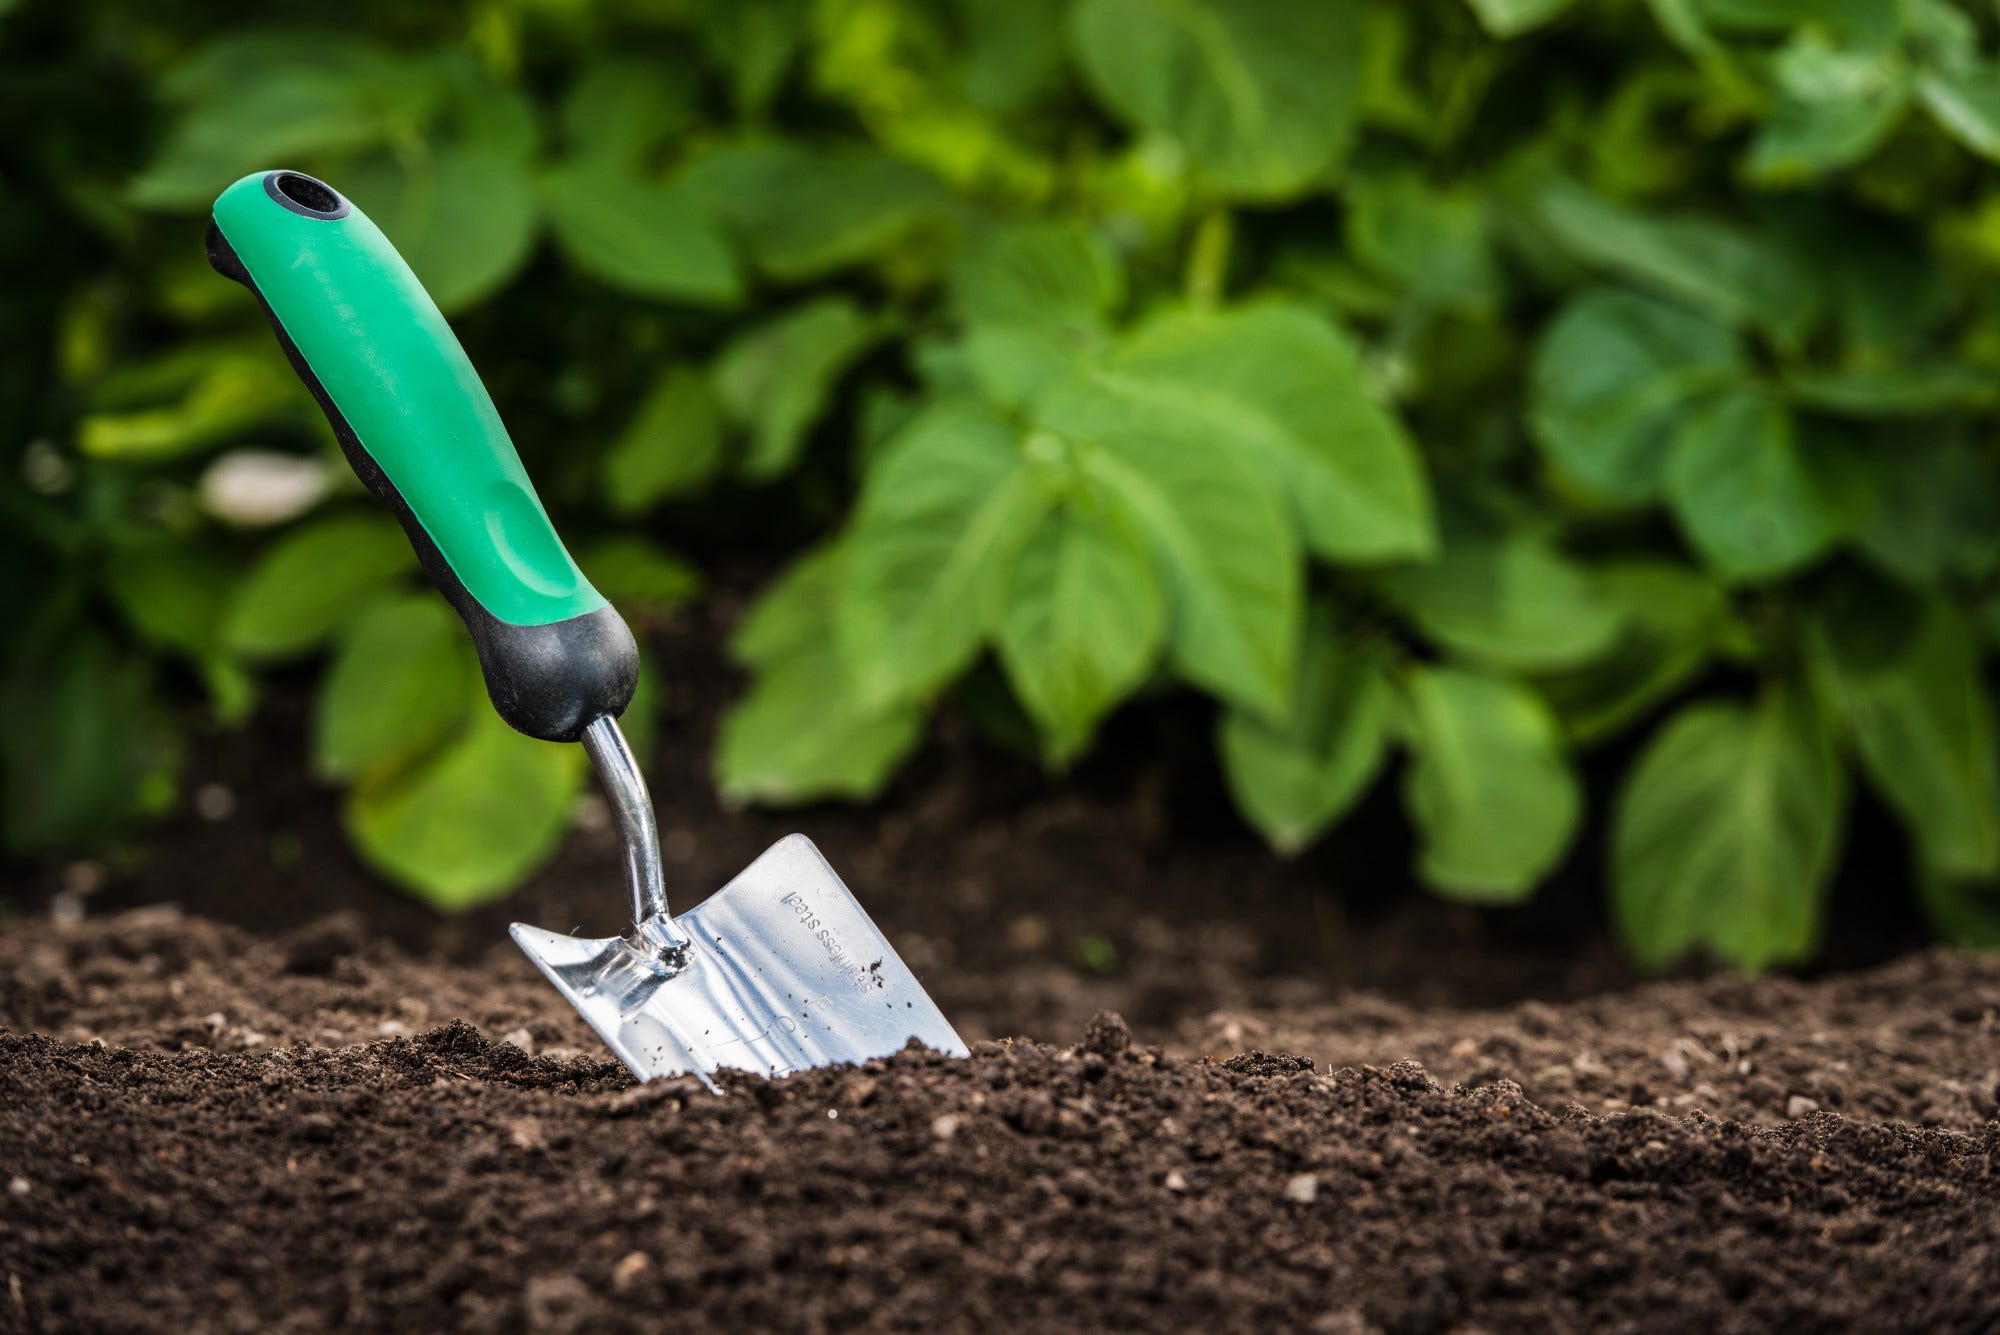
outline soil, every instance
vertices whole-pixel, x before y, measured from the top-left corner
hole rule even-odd
[[[308,719],[299,695],[280,690],[250,733],[206,741],[194,777],[201,807],[110,861],[26,870],[4,885],[19,914],[0,939],[0,1331],[835,1329],[1785,1330],[1995,1330],[2000,1308],[2000,960],[1908,948],[1912,924],[1847,884],[1829,968],[1813,978],[1635,980],[1605,938],[1587,853],[1531,908],[1496,912],[1395,893],[1409,852],[1388,799],[1305,859],[1280,864],[1241,832],[1198,762],[1211,721],[1197,711],[1140,712],[1099,762],[1062,781],[972,741],[964,715],[950,714],[882,807],[771,814],[718,807],[703,766],[715,713],[734,681],[712,646],[734,612],[721,599],[654,631],[675,676],[666,750],[649,764],[680,901],[691,904],[791,828],[812,833],[976,1049],[966,1062],[921,1053],[769,1083],[732,1077],[720,1099],[687,1080],[635,1085],[499,932],[510,917],[605,934],[621,926],[616,844],[588,804],[563,855],[512,901],[442,921],[365,873],[337,835],[337,796],[296,777]]]
[[[1575,1005],[1436,1012],[1363,996],[1320,1008],[1205,1017],[1158,1036],[1100,1014],[1060,1049],[1026,1040],[979,1043],[967,1062],[920,1053],[773,1082],[731,1078],[721,1099],[687,1079],[636,1086],[521,967],[421,962],[343,918],[274,941],[160,909],[0,936],[0,1180],[0,1323],[34,1330],[315,1330],[974,1329],[1657,1330],[1988,1330],[2000,1308],[2000,963],[1939,953],[1816,983],[1677,982]],[[1280,1041],[1298,1056],[1253,1049],[1218,1062],[1195,1050]]]

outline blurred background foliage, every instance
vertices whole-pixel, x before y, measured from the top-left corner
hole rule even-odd
[[[15,856],[91,849],[172,805],[190,737],[252,717],[271,672],[318,664],[313,772],[342,791],[347,829],[369,862],[443,908],[502,894],[554,849],[585,776],[579,751],[516,737],[486,709],[462,630],[420,581],[395,524],[358,489],[244,293],[208,272],[200,243],[207,203],[241,173],[284,164],[326,177],[385,228],[455,323],[586,572],[641,625],[695,595],[718,544],[780,563],[731,645],[750,682],[724,721],[713,769],[726,796],[784,804],[877,795],[947,700],[1058,770],[1088,751],[1106,714],[1185,690],[1216,702],[1215,755],[1245,820],[1284,852],[1312,844],[1380,783],[1399,785],[1424,883],[1445,896],[1501,904],[1529,897],[1599,821],[1614,921],[1644,965],[1701,951],[1748,969],[1810,957],[1858,784],[1901,818],[1923,900],[1947,937],[2000,940],[2000,781],[1989,667],[1999,637],[2000,81],[1993,6],[1913,0],[529,0],[316,6],[0,2],[0,232],[13,265],[0,301],[6,642],[0,826]],[[1586,791],[1578,758],[1607,744],[1630,761]],[[663,684],[649,677],[631,717],[644,742]]]

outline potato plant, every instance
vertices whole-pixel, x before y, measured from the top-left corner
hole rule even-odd
[[[883,791],[943,701],[996,671],[1054,770],[1089,752],[1105,716],[1171,690],[1214,700],[1216,756],[1245,819],[1285,853],[1313,844],[1379,783],[1398,784],[1426,886],[1477,903],[1521,901],[1572,853],[1585,820],[1606,821],[1613,917],[1643,964],[1703,951],[1749,969],[1810,957],[1857,783],[1901,818],[1926,905],[1955,939],[2000,938],[2000,782],[1988,681],[2000,540],[1993,411],[2000,384],[2000,79],[1993,12],[1938,0],[703,0],[646,14],[620,6],[357,8],[340,31],[227,31],[138,7],[0,15],[5,79],[60,108],[115,70],[146,112],[25,144],[0,187],[33,201],[15,223],[53,259],[6,304],[47,346],[10,413],[24,442],[9,560],[65,571],[11,596],[32,635],[9,649],[4,829],[15,852],[76,848],[169,801],[183,721],[156,683],[199,681],[216,717],[242,720],[274,666],[319,662],[315,770],[344,788],[348,830],[374,864],[444,907],[503,893],[555,845],[584,776],[576,758],[493,725],[446,610],[418,596],[394,527],[337,480],[311,408],[238,299],[200,266],[202,211],[237,174],[282,162],[335,181],[382,225],[457,324],[593,580],[642,618],[694,593],[698,551],[757,549],[786,558],[732,641],[752,681],[725,721],[714,767],[722,792],[748,802],[867,799]],[[1635,756],[1608,792],[1584,791],[1577,757],[1616,738]]]

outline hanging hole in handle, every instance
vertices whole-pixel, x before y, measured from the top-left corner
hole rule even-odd
[[[332,219],[345,216],[349,210],[349,203],[330,187],[316,179],[298,172],[280,171],[266,177],[267,194],[293,212],[320,219]]]

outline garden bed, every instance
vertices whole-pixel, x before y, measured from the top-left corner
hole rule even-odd
[[[1450,1010],[1410,1007],[1377,995],[1198,1014],[1138,1027],[1096,1018],[1057,1045],[984,1041],[965,1063],[920,1054],[768,1084],[738,1079],[719,1101],[686,1079],[636,1087],[519,960],[498,951],[482,965],[416,959],[343,916],[269,939],[163,908],[57,927],[35,921],[0,937],[0,1180],[0,1324],[39,1329],[599,1329],[900,1327],[913,1329],[1310,1327],[1316,1329],[1977,1329],[1990,1318],[2000,1246],[2000,964],[1940,953],[1816,982],[1677,981],[1571,1003]],[[1059,1016],[1081,998],[1032,970],[996,980],[986,1016],[1021,1002]]]
[[[248,735],[214,738],[196,762],[197,807],[127,858],[44,871],[10,888],[19,916],[0,939],[0,1330],[827,1328],[1311,1328],[1326,1330],[1986,1328],[1994,1304],[2000,1221],[2000,964],[1944,953],[1902,954],[1910,924],[1869,916],[1867,895],[1835,916],[1837,971],[1816,979],[1635,981],[1605,940],[1587,867],[1510,913],[1391,893],[1407,851],[1393,821],[1364,816],[1300,861],[1280,864],[1245,838],[1181,754],[1206,734],[1206,717],[1159,715],[1111,748],[1123,760],[1058,782],[944,727],[882,808],[776,815],[717,806],[702,768],[717,705],[733,687],[704,627],[669,629],[675,745],[650,766],[677,903],[690,904],[792,827],[813,833],[977,1050],[967,1063],[918,1055],[709,1096],[685,1080],[637,1088],[501,934],[508,917],[608,933],[622,911],[615,840],[590,818],[556,861],[510,902],[439,920],[363,872],[338,836],[334,797],[298,777],[305,712],[281,692]]]

